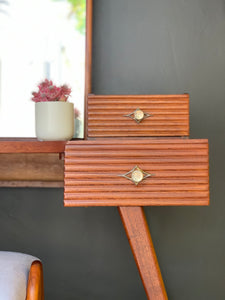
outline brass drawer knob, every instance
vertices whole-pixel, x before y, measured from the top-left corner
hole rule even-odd
[[[132,181],[136,183],[137,184],[139,183],[143,180],[144,176],[144,175],[141,169],[137,169],[135,170],[131,173],[131,175]]]
[[[138,121],[139,121],[143,120],[144,116],[144,112],[140,109],[136,109],[134,113],[134,119]]]
[[[127,115],[124,116],[127,117],[128,117],[136,121],[137,124],[138,122],[138,124],[143,120],[151,116],[153,116],[149,114],[144,112],[139,108],[136,109],[136,110],[131,113]]]
[[[118,175],[121,176],[131,181],[136,185],[137,185],[145,179],[151,176],[153,176],[153,174],[148,173],[144,171],[140,168],[137,166],[135,166],[132,170],[122,175]]]

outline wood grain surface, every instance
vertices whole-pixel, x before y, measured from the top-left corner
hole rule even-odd
[[[133,137],[164,136],[189,136],[189,94],[177,95],[97,95],[92,95],[88,95],[88,137]],[[151,115],[151,116],[143,120],[138,124],[132,119],[125,116],[135,111],[138,107],[142,111]]]
[[[144,287],[147,295],[147,298],[151,300],[166,300],[168,299],[164,285],[156,255],[146,219],[144,213],[143,208],[139,207],[119,207],[118,209],[130,244]]]
[[[41,262],[37,260],[32,263],[29,274],[27,288],[26,300],[44,300],[44,290],[43,275],[43,271],[42,264]]]
[[[71,141],[66,144],[65,151],[64,201],[65,206],[137,206],[160,205],[209,205],[209,199],[208,154],[208,140],[172,139],[152,139],[107,139],[91,141]],[[137,186],[129,180],[121,176],[133,169],[136,165],[146,172],[152,174],[152,176],[144,180]]]
[[[15,154],[0,154],[0,186],[3,187],[63,187],[64,183],[64,161],[59,159],[59,154],[53,153],[37,154],[39,153],[33,154],[28,153],[24,154],[13,153]]]
[[[59,159],[59,154],[65,153],[64,152],[66,142],[62,141],[50,142],[43,142],[33,138],[30,139],[26,138],[0,138],[0,187],[63,187],[64,166],[63,161]]]
[[[4,138],[0,138],[0,153],[6,153],[4,154],[11,153],[63,153],[64,151],[65,146],[66,142],[62,141],[39,141],[36,139],[24,139]]]
[[[93,0],[86,0],[86,41],[85,48],[86,46],[85,53],[85,94],[84,113],[85,117],[84,124],[84,137],[86,140],[87,136],[87,122],[88,110],[87,108],[88,96],[91,92],[92,86],[92,35],[93,15]]]

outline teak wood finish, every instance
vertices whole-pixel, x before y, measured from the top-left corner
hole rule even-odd
[[[41,262],[37,260],[32,263],[29,274],[27,286],[26,300],[44,300],[44,292],[43,273],[43,269],[42,264]]]
[[[93,13],[93,0],[86,0],[86,46],[85,75],[85,109],[84,114],[85,114],[84,135],[84,139],[87,139],[87,132],[88,128],[87,124],[88,112],[88,96],[91,92],[92,88],[92,33]]]
[[[33,138],[29,139],[0,138],[0,186],[9,187],[63,187],[64,167],[63,160],[59,159],[59,155],[64,153],[66,142],[40,142]]]
[[[159,130],[151,130],[150,126],[148,130],[143,130],[146,119],[141,123],[137,131],[137,124],[132,123],[133,120],[125,120],[120,113],[131,114],[133,109],[139,108],[144,110],[144,107],[140,107],[139,101],[141,96],[114,96],[93,95],[91,85],[91,61],[92,57],[91,53],[92,41],[91,35],[86,34],[88,48],[86,60],[86,71],[89,76],[85,86],[86,116],[85,138],[115,137],[116,136],[122,137],[133,136],[185,136],[189,136],[189,109],[187,101],[190,100],[186,94],[183,104],[181,102],[179,107],[173,108],[174,115],[170,109],[167,118],[158,110],[153,119],[148,121],[155,125],[154,129],[161,129]],[[118,207],[124,227],[128,237],[142,280],[146,293],[148,299],[153,300],[167,300],[166,292],[161,275],[150,233],[145,218],[143,208],[139,206],[135,207],[123,207]],[[208,159],[207,143],[205,140],[205,149],[204,158],[206,159],[203,174],[203,183],[200,175],[198,184],[204,184],[206,195],[204,204],[208,205],[208,166],[206,166]],[[93,0],[87,0],[87,23],[91,28],[93,4]],[[125,122],[128,127],[123,132],[116,129],[119,123],[120,130]],[[196,157],[199,163],[199,170],[201,173],[201,154]],[[131,111],[126,111],[129,104],[125,101],[132,103]],[[66,184],[71,183],[71,178],[65,178]],[[189,179],[195,182],[197,176]],[[159,122],[167,122],[167,126],[163,127],[165,125]],[[125,104],[125,112],[121,104]],[[171,130],[166,133],[166,127]],[[149,100],[154,98],[146,96]],[[115,100],[120,98],[118,104]],[[86,183],[84,179],[83,183],[85,187]],[[164,108],[168,104],[164,103]],[[72,162],[71,167],[75,166]],[[194,151],[192,158],[194,160]],[[146,111],[150,114],[154,113]],[[100,157],[96,159],[100,161]],[[192,162],[189,167],[194,163]]]
[[[105,96],[93,95],[91,85],[92,57],[92,28],[93,0],[87,0],[86,30],[85,104],[86,110],[85,139],[93,139],[89,141],[70,142],[66,145],[62,142],[40,142],[33,140],[10,140],[0,139],[0,153],[9,154],[22,153],[35,155],[39,153],[65,153],[66,158],[65,169],[65,204],[70,206],[119,205],[118,209],[134,255],[148,299],[153,300],[166,300],[167,296],[148,227],[146,222],[142,205],[208,205],[209,201],[208,180],[208,145],[206,140],[193,140],[173,138],[180,136],[189,136],[189,120],[188,95],[140,96]],[[136,185],[119,176],[115,178],[115,174],[128,171],[133,168],[135,163],[155,175]],[[153,116],[135,125],[134,120],[121,116],[132,113],[132,109],[141,109]],[[155,139],[142,139],[143,136],[150,137],[167,136],[167,139],[161,138]],[[116,127],[125,125],[127,129],[118,131]],[[141,137],[134,142],[130,137]],[[115,135],[122,138],[119,140],[114,140]],[[100,110],[105,110],[103,116]]]
[[[36,154],[45,153],[64,153],[65,149],[66,142],[62,141],[50,141],[42,142],[32,138],[30,139],[8,139],[2,138],[4,139],[0,139],[0,154],[31,153],[38,153]]]
[[[66,142],[41,142],[34,139],[11,139],[2,138],[0,141],[0,186],[9,187],[63,187],[64,169],[63,159],[59,159],[59,154],[63,154],[64,152]]]
[[[59,153],[38,153],[34,154],[30,153],[12,153],[10,154],[1,154],[0,157],[1,172],[0,173],[0,181],[5,185],[3,186],[12,187],[63,187],[64,183],[64,163],[62,159],[59,159]]]
[[[209,201],[208,166],[208,140],[171,139],[148,139],[118,139],[87,141],[72,141],[67,143],[65,150],[65,167],[64,202],[66,206],[130,206],[171,205],[208,205]],[[132,170],[135,166],[152,175],[141,182],[137,186],[130,180],[122,176]]]
[[[168,299],[157,259],[151,237],[144,213],[143,209],[140,207],[120,207],[118,208],[132,251],[143,283],[144,288],[149,299],[162,300],[166,300]]]
[[[170,136],[189,136],[189,94],[177,95],[97,95],[92,95],[88,95],[88,137],[123,137]],[[149,116],[144,119],[139,123],[135,122],[135,120],[127,116],[137,109],[140,109]]]

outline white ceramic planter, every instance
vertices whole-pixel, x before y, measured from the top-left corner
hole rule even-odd
[[[71,140],[74,134],[74,107],[73,103],[58,101],[53,102],[41,102],[35,103],[35,120],[36,136],[39,140],[48,141]]]

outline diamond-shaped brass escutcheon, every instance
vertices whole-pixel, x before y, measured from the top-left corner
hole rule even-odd
[[[138,122],[138,124],[143,120],[151,116],[153,116],[147,113],[146,113],[139,108],[136,109],[136,110],[131,113],[127,115],[124,116],[127,117],[128,117],[136,121],[137,124]]]
[[[137,166],[135,166],[132,170],[122,175],[118,175],[121,176],[131,181],[136,185],[137,185],[145,179],[153,175],[153,174],[148,173],[144,171],[140,168]]]

